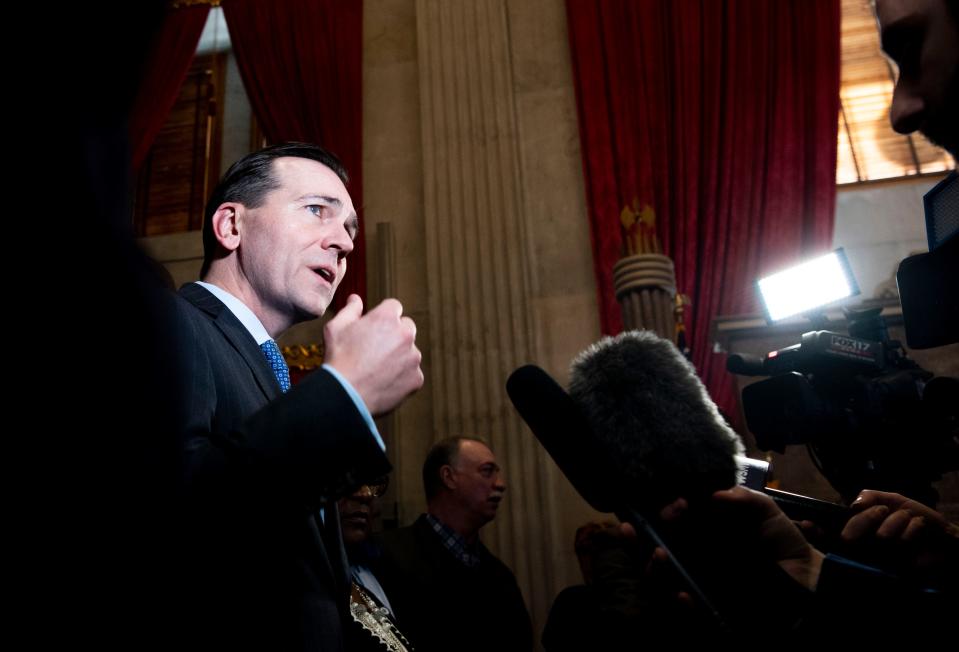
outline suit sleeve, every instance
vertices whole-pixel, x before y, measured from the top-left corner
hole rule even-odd
[[[347,493],[360,483],[385,474],[391,469],[385,454],[371,434],[363,417],[343,386],[327,370],[319,369],[287,393],[254,414],[246,423],[242,435],[255,453],[255,461],[264,474],[264,480],[283,486],[299,495],[314,495],[324,500],[337,498]]]

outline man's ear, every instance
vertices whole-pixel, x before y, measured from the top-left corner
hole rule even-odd
[[[444,486],[451,490],[455,489],[456,485],[452,466],[448,465],[443,465],[439,471],[439,477]]]
[[[211,218],[211,225],[215,237],[222,247],[231,252],[236,250],[240,243],[240,235],[238,226],[239,212],[244,210],[243,206],[237,203],[229,202],[220,205]]]

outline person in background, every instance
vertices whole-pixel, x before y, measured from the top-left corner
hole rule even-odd
[[[347,650],[382,650],[381,645],[392,651],[401,652],[411,649],[409,642],[399,629],[388,598],[374,572],[380,553],[371,540],[373,522],[379,514],[379,498],[385,494],[388,487],[388,475],[357,488],[349,495],[339,499],[338,506],[342,533],[352,578],[350,609],[353,625],[347,632]]]
[[[427,513],[420,516],[412,525],[384,533],[382,539],[383,554],[378,575],[400,622],[419,652],[446,650],[474,651],[501,650],[531,650],[533,645],[530,619],[513,573],[479,541],[480,530],[494,519],[507,487],[495,455],[484,441],[466,437],[451,437],[436,443],[428,454],[423,467],[423,479],[427,502]]]

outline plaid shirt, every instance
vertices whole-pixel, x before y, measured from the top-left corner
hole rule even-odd
[[[481,561],[478,555],[475,551],[478,546],[478,542],[471,546],[457,533],[432,515],[426,513],[426,519],[439,537],[444,546],[456,559],[469,568],[477,568]]]

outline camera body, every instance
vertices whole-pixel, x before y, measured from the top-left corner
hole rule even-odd
[[[742,391],[742,403],[748,426],[761,450],[783,452],[786,445],[806,444],[814,463],[847,502],[865,488],[895,491],[933,505],[939,497],[930,485],[944,472],[959,467],[959,446],[956,427],[959,402],[959,380],[944,377],[936,378],[907,357],[900,343],[890,339],[879,308],[845,309],[849,334],[821,330],[804,333],[799,344],[768,353],[763,359],[734,354],[727,359],[728,371],[747,376],[770,376],[765,380],[749,385]]]

